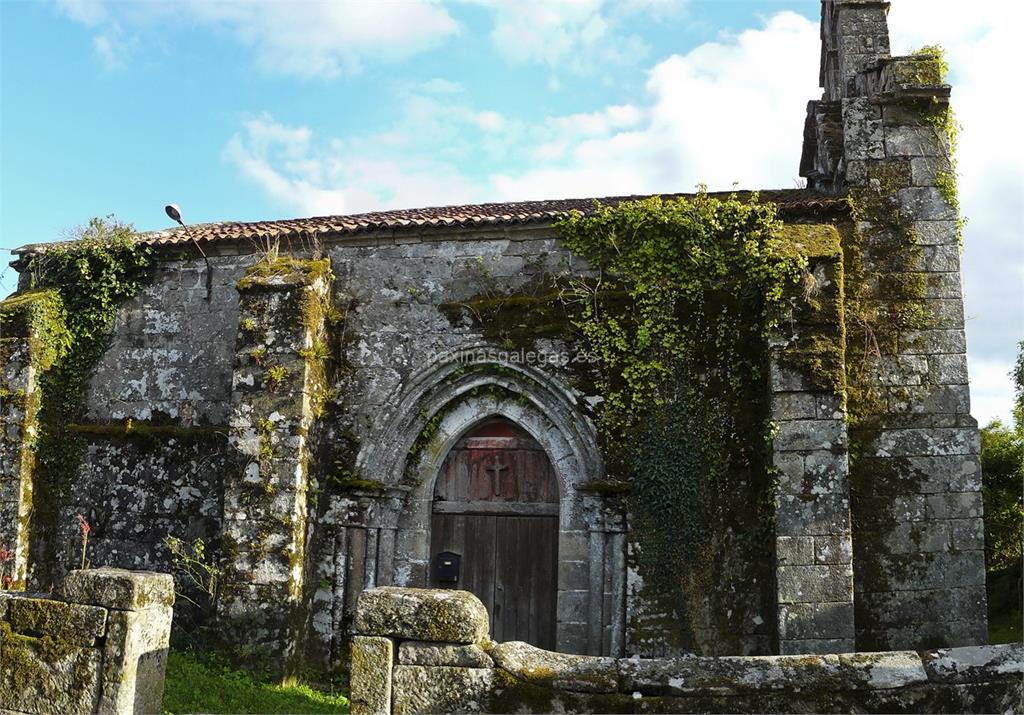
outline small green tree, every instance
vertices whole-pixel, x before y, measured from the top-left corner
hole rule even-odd
[[[988,570],[1000,570],[1019,565],[1024,554],[1024,459],[1024,341],[1021,341],[1015,369],[1011,372],[1015,385],[1014,427],[1010,428],[997,419],[982,429],[981,434],[986,555]]]
[[[998,420],[994,420],[981,430],[983,486],[985,517],[986,562],[989,570],[1001,570],[1018,564],[1022,557],[1022,545],[1024,541],[1024,504],[1022,500],[1022,484],[1024,480],[1024,431],[1019,428],[1011,429]]]

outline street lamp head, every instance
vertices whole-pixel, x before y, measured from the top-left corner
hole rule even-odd
[[[165,212],[171,219],[180,225],[184,226],[181,213],[179,207],[175,204],[170,204],[165,207]]]

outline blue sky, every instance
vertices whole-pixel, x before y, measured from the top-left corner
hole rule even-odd
[[[447,203],[691,190],[695,184],[771,188],[796,186],[804,103],[817,95],[818,1],[634,0],[403,2],[271,2],[178,0],[21,2],[6,0],[0,11],[0,247],[47,241],[94,215],[113,214],[143,230],[166,227],[163,204],[177,201],[189,222],[265,219]],[[1017,340],[1024,337],[1023,151],[1012,137],[1020,101],[1000,77],[1015,62],[1018,4],[894,0],[890,23],[896,53],[938,41],[947,47],[953,67],[954,101],[965,128],[961,151],[963,203],[968,218],[965,280],[975,415],[982,420],[1009,413],[1011,390],[1007,376]],[[10,290],[13,276],[7,270],[0,288]]]

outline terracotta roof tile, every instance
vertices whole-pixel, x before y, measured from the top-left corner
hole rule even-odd
[[[551,222],[574,210],[589,213],[594,210],[595,203],[616,204],[623,201],[645,199],[650,195],[494,203],[395,210],[346,215],[250,222],[224,222],[190,225],[189,229],[196,240],[204,243],[258,239],[298,240],[313,235],[323,238],[392,230],[397,231],[527,224]],[[760,191],[760,200],[777,202],[782,218],[791,220],[795,218],[829,216],[844,213],[847,206],[843,198],[816,194],[806,189]],[[180,244],[189,242],[189,233],[178,227],[138,234],[140,242],[156,246]],[[33,244],[17,249],[15,253],[31,253],[49,244]],[[663,198],[674,198],[693,194],[663,194]],[[751,192],[737,192],[742,199]]]

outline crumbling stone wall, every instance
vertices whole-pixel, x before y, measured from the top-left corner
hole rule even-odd
[[[1020,710],[1024,696],[1024,648],[1019,645],[962,647],[935,651],[745,657],[652,659],[581,656],[544,651],[521,642],[493,643],[488,639],[486,611],[477,598],[463,591],[380,588],[364,592],[360,598],[352,647],[351,698],[353,715],[378,715],[383,713],[512,712],[945,712],[1006,712]]]
[[[242,285],[255,256],[213,256],[214,286],[208,303],[201,262],[165,264],[156,271],[153,287],[126,304],[87,398],[96,421],[81,428],[90,445],[59,523],[64,569],[74,566],[78,512],[96,524],[89,556],[95,565],[167,569],[162,537],[201,538],[231,569],[220,613],[254,626],[236,630],[252,646],[290,649],[296,637],[310,666],[330,670],[346,660],[357,595],[364,589],[380,585],[426,586],[430,481],[441,462],[423,462],[407,473],[406,456],[426,432],[438,444],[425,452],[443,459],[444,443],[481,416],[503,409],[550,441],[552,461],[564,475],[558,647],[567,652],[614,655],[669,653],[672,625],[629,566],[628,498],[600,491],[601,463],[587,414],[590,397],[575,388],[572,369],[550,364],[516,365],[499,360],[436,367],[434,357],[504,347],[502,336],[477,322],[472,311],[489,299],[535,295],[547,275],[587,270],[562,247],[550,227],[525,227],[400,237],[356,237],[325,245],[333,278],[328,283],[327,360],[323,409],[315,412],[305,383],[309,348],[297,310],[304,284]],[[723,609],[741,615],[740,646],[717,644],[717,653],[838,652],[850,649],[849,538],[843,406],[834,385],[808,381],[808,365],[820,363],[813,337],[841,334],[841,267],[836,246],[849,238],[827,226],[814,229],[832,238],[793,242],[811,256],[817,302],[829,313],[794,315],[777,352],[772,415],[779,425],[775,464],[785,476],[777,506],[776,584],[768,574],[724,595]],[[261,464],[261,426],[269,422],[268,469],[246,489],[247,464]],[[573,351],[560,334],[545,328],[534,343],[552,353]],[[274,392],[265,389],[265,372],[284,356],[288,353],[284,378]],[[273,607],[281,622],[253,625]],[[231,334],[232,352],[225,358],[220,333]],[[827,363],[841,373],[842,354]],[[727,622],[709,611],[710,626]],[[283,591],[293,606],[279,610]],[[529,334],[533,323],[510,328]],[[713,627],[704,640],[716,644]]]
[[[124,571],[116,569],[73,571],[62,581],[53,597],[0,590],[0,708],[7,712],[44,715],[55,713],[74,715],[119,715],[160,713],[174,599],[173,582],[169,574]]]
[[[0,546],[9,556],[0,563],[0,589],[24,587],[29,563],[29,533],[28,524],[32,501],[32,474],[35,463],[34,447],[38,428],[37,421],[39,408],[38,383],[39,372],[49,362],[44,345],[33,337],[39,329],[40,315],[53,308],[54,294],[48,292],[24,295],[13,301],[4,301],[5,310],[0,311],[0,459]]]

